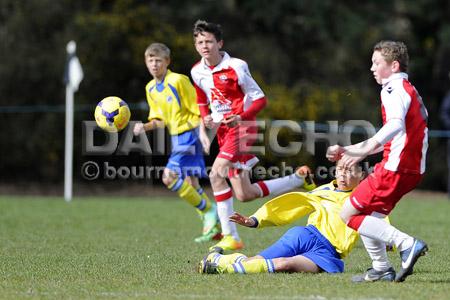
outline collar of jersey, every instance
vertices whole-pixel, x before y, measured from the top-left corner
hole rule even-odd
[[[408,79],[408,74],[403,72],[399,72],[401,73],[397,73],[391,74],[392,75],[385,79],[382,79],[382,85],[383,87],[391,81],[398,79]]]
[[[220,51],[220,52],[222,55],[223,56],[221,61],[216,65],[212,71],[212,72],[217,71],[223,68],[224,63],[226,63],[230,58],[229,54],[228,53],[224,51]],[[203,66],[203,68],[210,70],[211,70],[207,64],[204,58],[202,58],[201,62]]]
[[[164,77],[161,82],[157,82],[156,78],[155,81],[156,90],[159,92],[162,92],[164,89],[164,83],[165,79],[171,72],[168,68]]]

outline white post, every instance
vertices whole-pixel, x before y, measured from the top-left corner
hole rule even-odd
[[[67,61],[65,78],[66,86],[66,111],[65,134],[65,166],[64,189],[64,197],[66,202],[72,201],[73,169],[73,146],[74,100],[74,94],[78,89],[78,87],[84,76],[81,65],[76,55],[76,44],[74,41],[70,41],[67,45],[66,49],[68,57]]]
[[[69,83],[66,87],[66,111],[65,134],[65,166],[64,189],[64,198],[66,202],[72,201],[72,191],[73,159],[73,136],[74,102],[74,92],[72,88]]]

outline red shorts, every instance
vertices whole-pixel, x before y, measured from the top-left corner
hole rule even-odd
[[[350,201],[355,208],[365,214],[369,215],[373,212],[377,212],[386,215],[390,213],[402,196],[414,189],[422,179],[423,175],[419,174],[415,174],[394,172],[386,169],[381,165],[377,164],[373,173],[360,183],[356,189],[352,193],[350,197]]]
[[[255,155],[249,153],[253,144],[256,140],[257,128],[255,122],[246,121],[244,125],[236,126],[232,128],[222,125],[219,128],[217,132],[217,138],[219,146],[220,147],[218,157],[231,161],[235,169],[246,169],[250,170],[259,160]]]

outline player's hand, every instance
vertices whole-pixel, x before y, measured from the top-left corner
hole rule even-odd
[[[296,172],[297,174],[302,177],[305,177],[311,174],[312,174],[312,172],[310,168],[308,166],[304,165],[300,167],[296,170]]]
[[[240,115],[237,115],[233,114],[228,116],[221,122],[231,128],[236,126],[242,120]]]
[[[345,149],[339,145],[334,145],[329,147],[328,148],[326,154],[326,158],[331,161],[334,162],[338,161],[342,156],[345,151]]]
[[[209,155],[210,151],[211,142],[207,135],[206,136],[206,132],[203,132],[201,129],[200,133],[199,138],[203,148],[204,153]]]
[[[145,132],[144,125],[143,123],[136,123],[133,129],[133,134],[136,136],[140,135],[141,133]]]
[[[203,118],[203,122],[205,126],[206,127],[210,129],[214,128],[215,126],[214,121],[213,123],[213,119],[211,115],[208,115]]]
[[[350,168],[355,165],[361,161],[366,157],[364,156],[358,155],[349,151],[346,152],[342,154],[341,160],[343,164],[343,167],[346,169]]]
[[[249,227],[253,227],[255,224],[255,220],[252,219],[246,216],[242,215],[237,212],[234,212],[229,218],[229,220],[243,226]]]

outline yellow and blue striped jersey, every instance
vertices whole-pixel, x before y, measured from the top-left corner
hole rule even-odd
[[[338,253],[343,257],[347,256],[355,244],[358,238],[358,233],[352,229],[346,226],[339,216],[342,206],[351,193],[351,191],[341,191],[336,188],[334,180],[328,184],[323,185],[310,192],[292,192],[279,196],[268,202],[255,212],[254,216],[258,221],[258,228],[270,226],[278,226],[288,224],[296,220],[309,214],[307,224],[315,226],[328,240],[335,248]]]
[[[147,99],[150,109],[148,120],[157,119],[162,120],[167,127],[171,135],[177,135],[200,126],[200,114],[196,99],[196,92],[188,77],[184,75],[172,72],[168,70],[162,82],[158,82],[154,79],[149,82],[146,86],[146,93]]]

